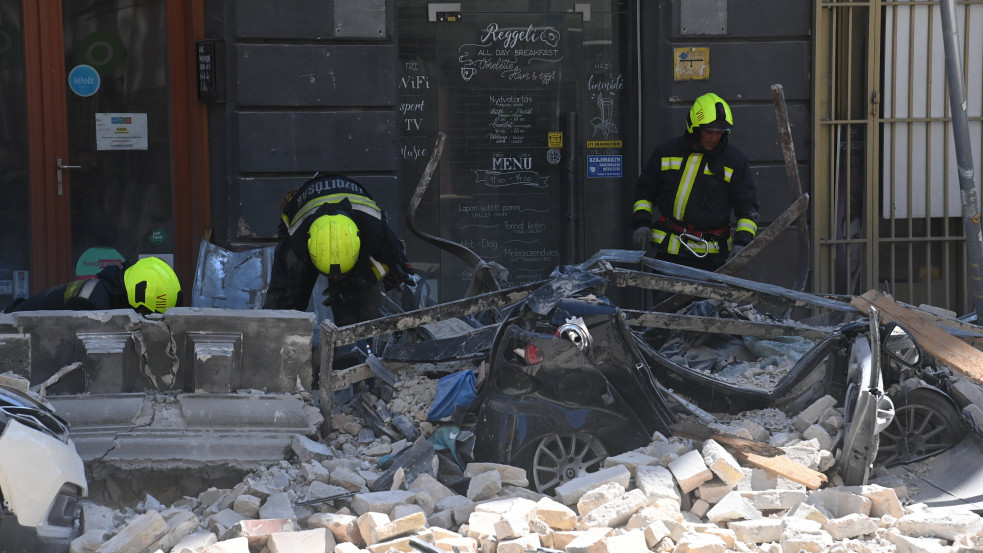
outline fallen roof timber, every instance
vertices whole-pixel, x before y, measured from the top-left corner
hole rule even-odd
[[[612,284],[619,287],[636,287],[645,289],[684,294],[689,298],[695,297],[712,298],[739,303],[749,303],[758,296],[752,291],[731,288],[726,285],[678,279],[680,278],[668,276],[623,269],[613,269],[606,274]]]
[[[855,309],[848,303],[778,286],[683,266],[668,262],[641,256],[639,263],[659,274],[648,273],[627,269],[612,268],[598,273],[616,284],[624,286],[637,286],[662,290],[696,294],[702,297],[732,301],[734,297],[746,298],[752,303],[765,300],[780,301],[791,306],[805,306],[826,309],[848,313],[856,313]]]
[[[867,313],[872,306],[879,310],[883,323],[897,322],[909,331],[923,349],[944,363],[980,384],[983,384],[983,353],[955,336],[938,327],[937,317],[919,310],[909,308],[897,303],[887,294],[875,290],[871,290],[851,302],[856,309]]]
[[[623,310],[626,315],[626,322],[631,326],[643,326],[651,328],[657,328],[714,333],[720,333],[767,338],[786,336],[796,336],[812,339],[823,339],[829,335],[829,330],[809,327],[772,323],[678,314],[658,313],[628,310]]]
[[[780,235],[794,222],[800,220],[809,204],[809,194],[803,194],[794,202],[778,217],[755,237],[741,253],[727,262],[717,270],[717,274],[728,275],[735,275],[749,263],[760,252]],[[691,299],[686,294],[669,297],[656,308],[662,311],[675,311]]]

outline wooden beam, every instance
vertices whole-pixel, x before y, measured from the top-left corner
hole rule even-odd
[[[831,331],[804,326],[798,326],[766,322],[758,322],[736,319],[728,319],[716,317],[706,317],[668,313],[658,313],[628,310],[623,310],[626,316],[626,322],[631,326],[641,326],[656,328],[730,334],[763,338],[770,338],[788,336],[798,336],[806,338],[819,340],[828,336]]]
[[[346,389],[351,385],[361,381],[366,380],[375,376],[371,368],[368,364],[364,363],[333,372],[331,387],[333,391],[338,391]]]
[[[784,450],[771,445],[722,433],[697,423],[688,421],[683,421],[670,426],[670,430],[676,435],[703,441],[712,439],[733,455],[739,462],[769,471],[812,489],[818,489],[828,480],[826,475],[798,463],[786,456]]]
[[[872,305],[878,310],[883,323],[897,322],[909,331],[913,337],[924,350],[955,370],[983,385],[983,353],[950,333],[938,327],[934,316],[927,313],[900,305],[884,292],[872,290],[853,299],[850,304],[866,315]]]
[[[756,236],[740,254],[728,261],[715,272],[719,274],[731,276],[735,275],[749,263],[760,252],[794,222],[803,216],[809,204],[809,194],[803,194],[794,202],[777,218]],[[677,294],[661,302],[655,309],[659,311],[676,311],[690,300],[691,296]]]

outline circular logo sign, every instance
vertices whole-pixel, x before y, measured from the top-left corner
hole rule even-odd
[[[101,83],[101,79],[99,74],[92,66],[86,65],[76,65],[70,72],[68,78],[69,88],[77,95],[83,97],[88,97],[94,95],[98,90]]]
[[[547,160],[549,163],[554,165],[559,163],[561,158],[560,150],[554,148],[547,151]]]

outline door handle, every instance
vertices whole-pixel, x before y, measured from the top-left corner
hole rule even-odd
[[[57,180],[57,192],[58,196],[63,196],[63,182],[62,171],[68,169],[80,169],[83,167],[80,165],[64,165],[61,157],[56,158]]]

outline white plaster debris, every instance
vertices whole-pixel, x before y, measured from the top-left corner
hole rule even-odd
[[[601,471],[564,483],[553,496],[540,495],[520,486],[528,480],[522,468],[486,463],[469,463],[465,475],[473,480],[469,493],[457,493],[432,475],[424,475],[407,484],[404,478],[395,478],[392,489],[371,492],[372,482],[380,475],[379,456],[397,453],[412,444],[383,437],[363,444],[358,437],[364,429],[358,416],[338,406],[332,420],[334,430],[323,443],[297,436],[286,460],[254,471],[231,488],[210,488],[166,505],[148,494],[134,507],[111,508],[85,499],[87,531],[71,544],[71,553],[147,552],[152,553],[225,553],[319,551],[338,553],[386,553],[415,550],[408,543],[412,536],[448,552],[519,553],[540,548],[567,553],[701,552],[779,553],[805,551],[884,553],[899,551],[983,551],[983,518],[976,514],[939,512],[908,500],[905,483],[874,471],[871,485],[808,490],[749,466],[740,466],[720,445],[655,434],[650,445],[610,458]],[[834,434],[843,419],[838,409],[819,402],[797,423],[777,409],[748,411],[721,421],[722,427],[786,449],[793,460],[820,470],[832,469],[824,460],[832,458],[824,434]],[[424,420],[438,383],[435,379],[399,376],[399,395],[388,405],[393,413],[409,416],[425,436],[436,428]],[[350,498],[319,502],[313,500],[348,491],[356,493]]]

